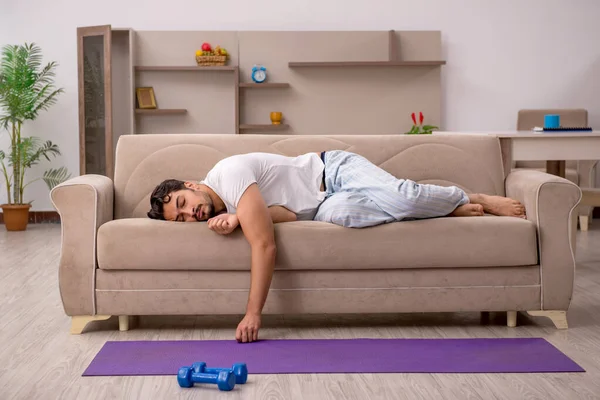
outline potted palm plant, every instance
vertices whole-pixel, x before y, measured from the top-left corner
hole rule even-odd
[[[22,127],[25,122],[35,120],[41,111],[46,110],[56,102],[57,97],[64,89],[54,89],[54,71],[57,65],[54,61],[43,66],[41,50],[36,44],[27,44],[21,45],[8,45],[3,48],[0,63],[0,129],[7,131],[10,139],[10,146],[7,152],[0,150],[0,171],[6,184],[7,203],[0,205],[3,212],[6,229],[10,231],[26,229],[28,221],[31,204],[24,201],[24,189],[30,184],[40,179],[44,180],[50,189],[70,177],[66,168],[51,169],[46,171],[41,178],[26,182],[25,177],[27,170],[44,159],[50,162],[50,158],[61,154],[58,146],[50,141],[43,141],[37,137],[22,137]]]

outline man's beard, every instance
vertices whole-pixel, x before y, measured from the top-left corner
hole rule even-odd
[[[198,211],[194,214],[194,218],[198,221],[204,221],[209,219],[215,216],[214,208],[212,204],[203,204],[199,205],[198,206],[196,210],[202,210],[202,214],[201,217],[198,217]]]
[[[207,218],[209,219],[215,216],[214,207],[210,204],[206,204],[207,212]]]

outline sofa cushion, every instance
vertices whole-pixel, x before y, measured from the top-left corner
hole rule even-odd
[[[332,150],[345,150],[361,155],[382,169],[399,178],[412,180],[418,183],[460,187],[468,193],[481,193],[504,196],[504,175],[499,138],[489,135],[318,135],[269,135],[179,134],[137,134],[120,136],[117,147],[114,184],[115,190],[115,219],[130,218],[145,218],[149,207],[149,198],[156,185],[165,179],[200,180],[221,160],[232,155],[253,152],[264,152],[289,156]]]
[[[377,269],[527,266],[537,264],[536,228],[532,222],[518,218],[487,216],[484,217],[446,218],[399,222],[362,229],[345,228],[324,222],[302,221],[275,225],[277,246],[277,269],[313,270],[338,269]],[[240,229],[228,236],[221,236],[209,230],[205,223],[179,223],[135,218],[111,221],[101,226],[98,233],[97,255],[99,268],[109,270],[249,270],[251,266],[250,248]]]

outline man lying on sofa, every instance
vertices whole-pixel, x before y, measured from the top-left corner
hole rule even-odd
[[[236,339],[241,342],[257,341],[261,322],[261,313],[267,297],[274,269],[276,252],[273,223],[301,220],[311,220],[327,222],[351,228],[360,228],[398,221],[449,216],[474,217],[489,214],[525,218],[525,208],[520,202],[508,198],[478,194],[468,194],[459,188],[420,184],[404,179],[398,179],[361,156],[349,152],[337,150],[291,157],[266,153],[253,153],[231,156],[220,161],[209,172],[204,180],[198,183],[169,179],[159,184],[151,194],[149,218],[184,222],[207,221],[208,228],[219,234],[228,235],[240,225],[251,248],[251,282],[246,314],[236,329]]]

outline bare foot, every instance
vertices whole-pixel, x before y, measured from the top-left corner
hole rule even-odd
[[[509,216],[522,218],[526,218],[526,213],[525,208],[519,201],[504,197],[498,196],[491,196],[483,194],[477,194],[469,196],[471,203],[482,205],[485,212],[499,216]]]
[[[484,209],[482,205],[476,204],[466,204],[456,208],[450,215],[451,216],[457,217],[480,216],[484,216]]]

